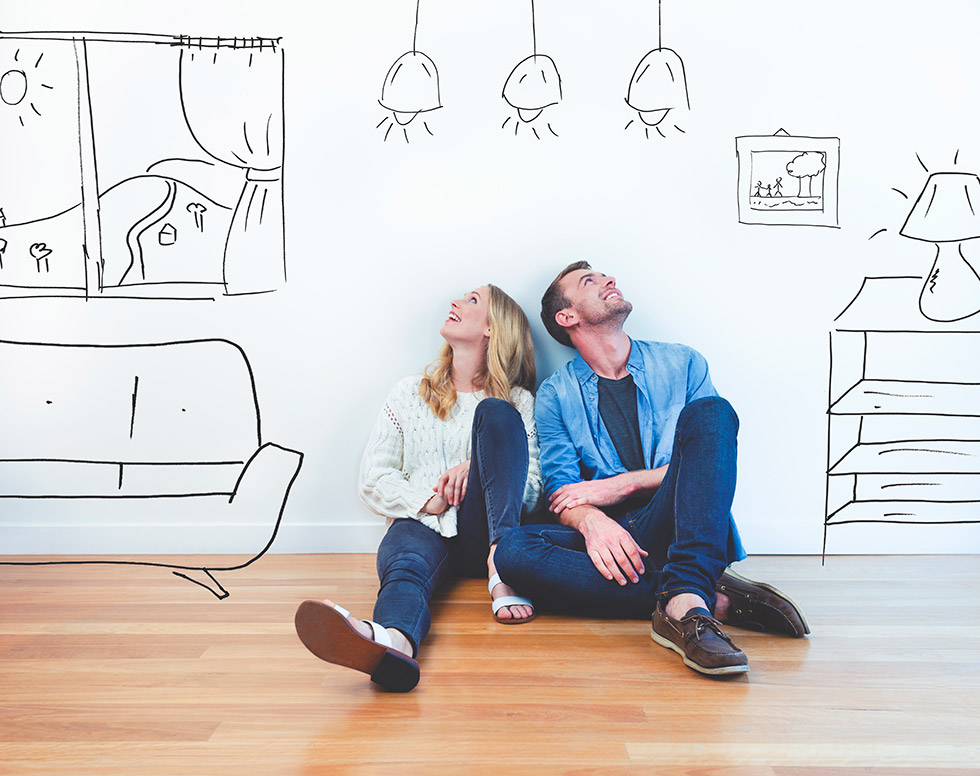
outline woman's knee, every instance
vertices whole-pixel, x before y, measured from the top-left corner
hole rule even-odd
[[[383,559],[379,556],[377,566],[379,579],[382,585],[394,581],[413,581],[428,587],[432,579],[438,570],[427,556],[409,550],[386,555]]]
[[[475,421],[498,423],[511,423],[515,421],[522,424],[520,414],[516,408],[511,404],[503,399],[488,397],[479,402],[475,411]]]
[[[378,576],[383,584],[390,577],[407,578],[432,579],[437,575],[448,557],[448,550],[442,537],[418,521],[409,519],[399,519],[387,531],[378,549],[376,560]]]

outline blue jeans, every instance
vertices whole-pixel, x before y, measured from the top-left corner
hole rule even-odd
[[[649,617],[656,604],[683,592],[699,594],[714,611],[716,582],[728,565],[746,557],[730,512],[735,490],[738,419],[730,404],[721,397],[705,397],[687,404],[678,417],[671,460],[662,484],[645,504],[616,518],[649,555],[644,561],[645,571],[638,582],[622,585],[601,575],[586,552],[584,537],[575,528],[559,525],[527,525],[513,531],[499,542],[494,563],[505,581],[538,604],[594,616]]]
[[[415,519],[398,519],[390,526],[376,553],[380,588],[372,619],[380,624],[401,630],[410,641],[416,654],[431,625],[429,601],[434,590],[451,574],[475,577],[486,577],[489,546],[520,524],[528,465],[527,435],[520,414],[510,403],[488,397],[478,404],[473,421],[470,464],[466,494],[457,511],[457,536],[447,539]]]

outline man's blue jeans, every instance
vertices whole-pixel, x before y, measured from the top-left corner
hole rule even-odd
[[[730,404],[721,397],[705,397],[687,404],[679,415],[671,459],[664,481],[647,503],[617,519],[649,555],[644,560],[645,571],[636,584],[628,580],[625,586],[601,576],[586,551],[584,537],[575,528],[559,525],[527,525],[509,533],[499,542],[494,562],[504,581],[539,604],[594,616],[649,617],[658,603],[684,592],[699,594],[714,611],[716,582],[728,565],[746,557],[730,512],[735,490],[738,419]]]
[[[451,574],[486,578],[489,547],[520,523],[528,465],[527,435],[520,414],[509,402],[488,397],[478,404],[473,421],[471,455],[466,494],[457,512],[457,536],[447,539],[414,519],[399,519],[390,526],[377,551],[377,569],[381,584],[372,619],[385,627],[397,628],[407,636],[416,654],[431,625],[429,601],[434,590]]]

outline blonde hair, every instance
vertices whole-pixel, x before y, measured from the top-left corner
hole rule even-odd
[[[511,402],[511,390],[517,386],[534,393],[536,372],[530,326],[527,318],[520,306],[502,290],[489,284],[488,317],[490,332],[485,361],[477,377],[477,382],[487,397],[498,398]],[[456,403],[457,396],[452,377],[453,351],[449,344],[445,342],[436,358],[426,369],[419,387],[419,394],[440,420],[445,420]]]

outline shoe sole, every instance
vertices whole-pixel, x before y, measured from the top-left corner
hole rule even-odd
[[[683,663],[690,668],[700,673],[708,675],[728,675],[746,673],[750,670],[747,664],[734,665],[730,666],[710,667],[703,666],[690,659],[678,645],[659,634],[651,626],[651,637],[654,642],[673,651],[682,657]]]
[[[769,584],[749,579],[736,572],[729,567],[724,572],[733,577],[746,585],[760,587],[777,596],[787,601],[793,608],[803,624],[804,630],[804,635],[810,635],[810,628],[804,614],[799,606],[787,595],[782,591]]]
[[[358,633],[347,618],[335,609],[319,601],[308,600],[300,604],[294,618],[297,635],[309,651],[322,660],[370,675],[373,682],[392,692],[408,692],[417,685],[420,677],[419,667],[415,660]]]

